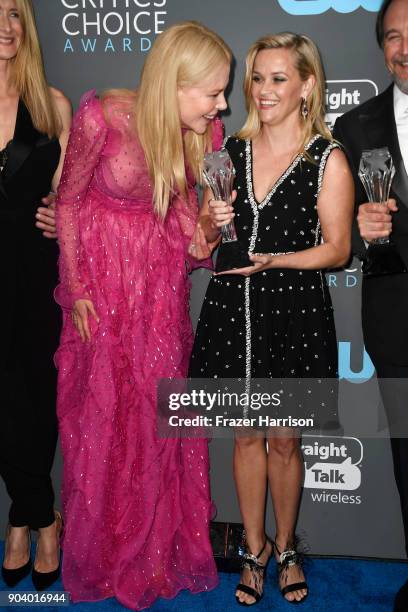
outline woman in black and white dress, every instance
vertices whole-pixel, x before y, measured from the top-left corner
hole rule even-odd
[[[190,377],[253,379],[311,378],[337,379],[337,346],[332,306],[324,274],[324,269],[342,266],[349,258],[353,199],[353,182],[344,154],[333,140],[324,122],[324,78],[318,50],[309,37],[283,32],[257,40],[248,52],[245,85],[248,116],[245,124],[236,136],[227,139],[225,145],[236,170],[234,207],[205,197],[200,222],[208,240],[215,240],[222,226],[234,218],[240,242],[249,253],[253,266],[213,276],[208,287],[197,329],[190,369]],[[303,470],[299,431],[292,428],[269,428],[263,437],[242,432],[236,434],[234,453],[234,473],[247,542],[247,553],[236,595],[239,604],[254,605],[262,596],[265,567],[274,549],[280,572],[280,588],[287,601],[300,601],[307,596],[307,587],[295,545],[295,528],[300,498]],[[276,536],[274,544],[265,536],[265,497],[269,481],[276,521]],[[310,413],[319,424],[329,418],[336,420],[336,407],[332,401],[332,412],[326,407],[325,414]]]

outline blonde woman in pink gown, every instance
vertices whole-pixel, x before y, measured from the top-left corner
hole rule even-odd
[[[189,310],[188,269],[199,263],[187,251],[201,258],[207,249],[203,232],[197,227],[198,207],[195,185],[199,179],[204,150],[222,146],[222,125],[215,115],[226,107],[224,91],[228,81],[231,56],[229,49],[217,35],[197,23],[189,22],[172,27],[158,37],[146,62],[137,93],[114,91],[99,100],[92,92],[85,96],[75,117],[57,200],[57,224],[60,246],[60,283],[56,296],[64,311],[64,327],[56,359],[59,371],[58,413],[64,466],[63,497],[65,524],[63,543],[63,582],[74,602],[100,600],[114,596],[126,607],[137,610],[147,608],[157,597],[172,598],[183,588],[195,593],[211,589],[218,584],[209,538],[210,501],[207,440],[195,439],[161,439],[156,436],[156,386],[159,378],[185,378],[193,339]]]

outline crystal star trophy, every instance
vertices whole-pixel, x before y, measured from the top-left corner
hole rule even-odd
[[[395,169],[391,155],[387,147],[363,151],[360,161],[359,170],[359,177],[363,184],[368,197],[369,201],[379,203],[385,207],[390,193],[391,183],[395,173]],[[388,238],[381,237],[371,241],[367,249],[366,258],[363,264],[363,273],[365,277],[370,277],[407,272],[405,266],[392,241]]]
[[[231,158],[226,150],[208,153],[204,157],[204,167],[203,172],[206,183],[210,187],[215,200],[222,200],[231,206],[233,184],[235,176],[235,170]],[[218,251],[216,266],[216,272],[220,272],[240,268],[247,267],[253,265],[246,250],[238,239],[234,222],[233,221],[221,227],[222,241]]]

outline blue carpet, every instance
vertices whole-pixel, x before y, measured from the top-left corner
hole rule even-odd
[[[269,566],[264,599],[256,607],[256,612],[271,610],[278,612],[299,610],[306,612],[392,612],[394,597],[399,588],[408,578],[408,563],[320,558],[307,560],[305,569],[310,589],[310,596],[299,608],[285,602],[278,592],[274,563]],[[158,600],[149,610],[156,612],[223,612],[243,610],[234,600],[234,589],[238,580],[238,574],[220,574],[220,586],[212,592],[196,595],[183,592],[173,600]],[[112,598],[102,602],[73,604],[68,607],[42,606],[34,608],[48,611],[67,610],[82,612],[116,612],[127,610]],[[31,578],[27,577],[15,590],[33,590]],[[57,582],[51,590],[63,590],[61,582]],[[7,590],[0,577],[0,590]],[[3,558],[3,543],[0,543],[0,554]],[[27,607],[12,607],[16,610],[27,610]]]

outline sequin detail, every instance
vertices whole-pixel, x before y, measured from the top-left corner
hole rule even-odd
[[[248,276],[217,276],[210,280],[198,323],[190,368],[191,377],[236,378],[244,381],[247,392],[254,391],[256,378],[335,378],[337,374],[337,346],[331,301],[324,277],[321,285],[321,271],[271,268]],[[232,137],[225,144],[236,169],[234,187],[238,192],[234,203],[236,228],[243,249],[251,253],[278,255],[291,254],[317,245],[320,234],[320,226],[316,207],[320,162],[329,142],[319,135],[315,135],[306,147],[311,157],[299,154],[260,203],[256,202],[253,191],[251,142]],[[327,405],[314,405],[312,416],[337,413],[335,385],[331,391]],[[243,413],[249,415],[246,406]]]
[[[298,154],[285,172],[280,176],[263,200],[258,205],[255,199],[252,178],[252,147],[251,140],[247,139],[246,141],[246,149],[245,153],[247,162],[247,176],[248,194],[252,204],[254,204],[261,209],[267,205],[277,190],[280,186],[292,172],[304,155],[304,152]],[[314,143],[317,139],[321,138],[320,134],[315,134],[303,149],[307,151]]]
[[[158,597],[171,598],[184,588],[194,593],[214,588],[218,581],[209,538],[209,522],[212,512],[209,487],[207,440],[158,439],[156,433],[156,382],[161,378],[185,378],[193,339],[189,311],[189,283],[186,271],[187,248],[196,225],[198,206],[193,177],[187,170],[189,201],[174,195],[165,221],[159,221],[153,211],[151,186],[144,155],[134,130],[133,99],[127,96],[113,96],[101,102],[92,93],[84,98],[74,120],[57,199],[57,224],[61,248],[60,267],[61,282],[56,296],[64,311],[64,326],[56,360],[59,371],[58,412],[64,468],[62,497],[65,517],[63,568],[63,582],[74,601],[96,601],[114,596],[127,608],[138,610],[150,607]],[[98,324],[90,317],[92,342],[83,344],[71,321],[70,308],[77,297],[90,297],[100,320]],[[222,123],[214,122],[213,147],[221,146]]]
[[[326,148],[321,157],[319,165],[318,182],[318,186],[317,190],[316,197],[317,198],[321,190],[323,179],[324,171],[326,166],[327,160],[332,150],[336,148],[340,148],[338,144],[332,141]],[[315,231],[315,241],[314,246],[317,246],[321,239],[320,224],[320,218],[318,220]],[[323,280],[323,274],[320,269],[320,284],[322,292],[323,298],[325,300],[325,294]]]
[[[326,165],[328,157],[333,149],[341,147],[335,142],[331,142],[326,148],[321,157],[319,165],[318,183],[317,196],[319,195],[322,185],[324,172]]]

